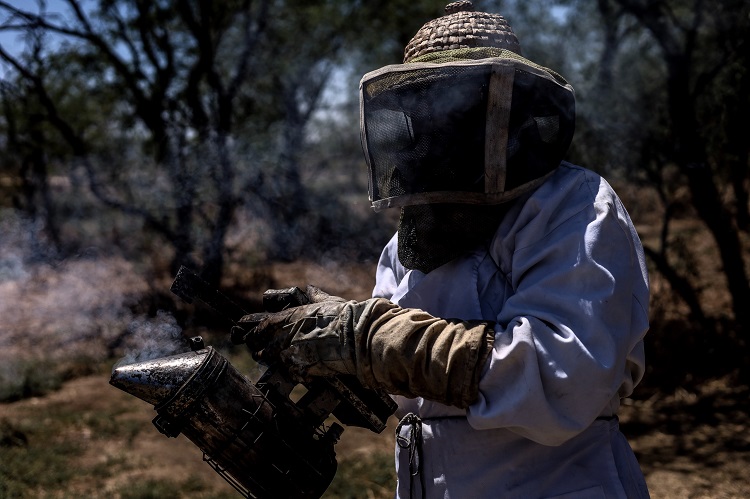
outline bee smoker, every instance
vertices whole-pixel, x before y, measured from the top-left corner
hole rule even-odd
[[[203,451],[204,460],[246,498],[320,498],[334,477],[337,467],[334,446],[345,429],[338,422],[327,423],[331,415],[345,425],[364,427],[378,433],[384,429],[387,418],[395,411],[396,405],[387,394],[364,388],[355,377],[318,378],[301,386],[291,380],[282,365],[270,365],[255,384],[239,372],[228,360],[212,347],[206,347],[200,337],[190,339],[192,352],[117,367],[113,371],[110,384],[153,405],[157,413],[153,423],[160,432],[169,437],[175,437],[181,433]],[[225,313],[236,306],[216,291],[206,289],[207,284],[183,267],[171,289],[185,298],[196,297]],[[305,391],[298,400],[292,401],[299,391]]]

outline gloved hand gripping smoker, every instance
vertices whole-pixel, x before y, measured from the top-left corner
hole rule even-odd
[[[205,460],[245,497],[262,498],[268,497],[315,498],[322,496],[332,480],[337,468],[334,447],[344,429],[336,423],[325,426],[330,414],[345,425],[364,427],[378,433],[385,428],[387,419],[397,407],[387,393],[365,388],[353,375],[309,378],[300,383],[290,373],[283,363],[273,358],[268,348],[262,357],[268,368],[255,384],[234,368],[225,357],[211,347],[205,347],[201,338],[191,338],[191,352],[118,367],[112,372],[111,384],[153,405],[158,414],[153,422],[160,432],[170,437],[183,434],[203,451]],[[268,314],[249,314],[188,270],[181,268],[170,289],[186,301],[200,300],[235,324],[231,336],[234,343],[245,342],[246,333]],[[297,288],[269,292],[264,295],[264,308],[272,312],[309,303],[309,296]],[[292,390],[301,383],[307,391],[296,403],[290,397]]]

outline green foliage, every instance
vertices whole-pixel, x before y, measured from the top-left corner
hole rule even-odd
[[[58,490],[63,487],[75,476],[76,470],[69,466],[70,460],[80,454],[81,448],[72,442],[57,443],[53,442],[45,445],[28,448],[0,448],[0,496],[10,498],[31,497],[28,491],[37,490]]]
[[[70,460],[74,459],[82,453],[84,448],[78,438],[61,438],[60,431],[66,424],[66,419],[71,418],[70,414],[60,414],[61,420],[52,419],[56,416],[51,414],[46,418],[29,419],[19,423],[5,420],[2,432],[5,436],[11,433],[22,436],[20,445],[0,445],[0,497],[29,497],[29,490],[54,490],[65,486],[76,474],[76,470],[70,466]]]
[[[339,463],[338,470],[331,484],[324,495],[325,499],[356,499],[365,497],[372,498],[393,498],[396,482],[395,468],[392,454],[378,453],[373,453],[364,458],[350,458]]]
[[[191,478],[183,482],[176,482],[168,480],[148,480],[122,486],[117,490],[117,494],[123,499],[175,499],[190,498],[233,499],[237,497],[237,494],[233,492],[225,492],[217,493],[207,490],[204,483],[200,480],[196,478]]]
[[[13,401],[35,396],[42,396],[57,389],[61,386],[63,379],[62,375],[52,361],[44,359],[19,359],[15,361],[7,360],[0,369],[0,402]]]

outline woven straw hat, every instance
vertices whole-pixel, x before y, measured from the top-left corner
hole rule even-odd
[[[446,15],[425,23],[407,45],[404,52],[404,64],[420,56],[434,52],[461,48],[490,47],[506,49],[521,55],[521,49],[518,39],[505,19],[500,15],[474,11],[474,7],[471,1],[465,0],[448,4],[445,8]]]

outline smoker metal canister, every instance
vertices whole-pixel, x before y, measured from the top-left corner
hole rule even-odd
[[[335,474],[337,465],[333,446],[335,442],[303,418],[301,412],[290,400],[276,397],[272,400],[230,364],[228,360],[209,346],[200,350],[117,368],[112,375],[111,384],[155,405],[158,415],[153,422],[162,433],[172,437],[182,433],[204,452],[204,460],[246,497],[318,498],[325,492]]]

